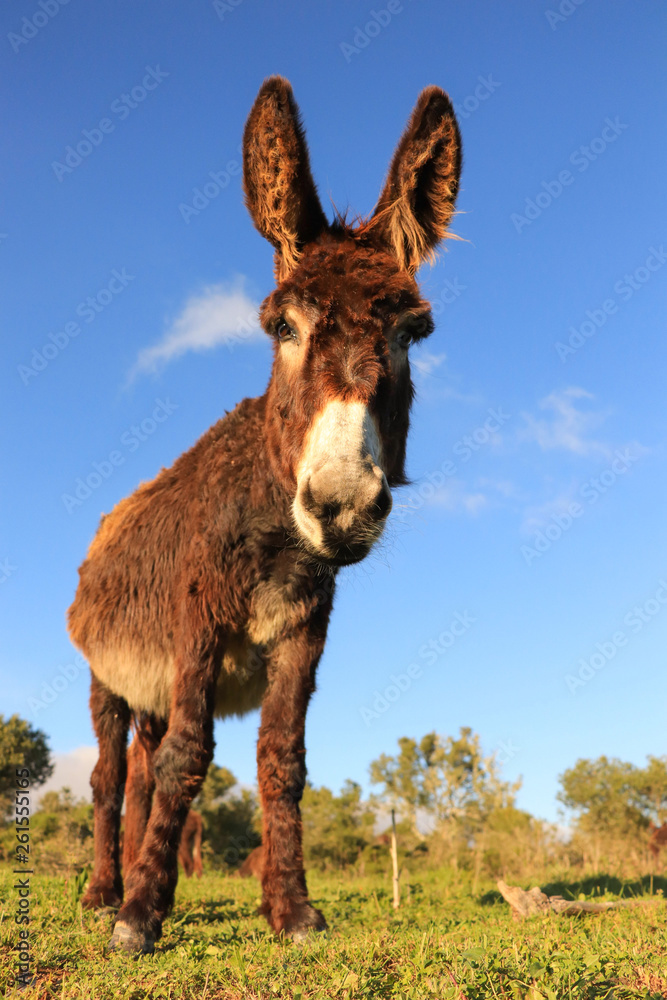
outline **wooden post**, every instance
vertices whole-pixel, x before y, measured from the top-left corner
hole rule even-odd
[[[399,876],[398,861],[395,812],[393,808],[391,814],[392,820],[391,843],[391,853],[393,872],[393,906],[395,910],[399,908],[400,902]]]

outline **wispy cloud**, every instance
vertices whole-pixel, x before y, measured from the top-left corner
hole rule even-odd
[[[130,380],[143,372],[154,372],[167,363],[190,351],[201,352],[224,345],[229,347],[258,338],[261,334],[258,318],[258,303],[249,297],[245,290],[243,277],[239,277],[231,283],[221,283],[205,287],[201,292],[190,297],[179,314],[169,325],[160,341],[140,352],[129,376]]]
[[[556,517],[566,514],[569,508],[579,494],[579,487],[577,483],[572,483],[567,487],[561,490],[558,494],[542,503],[527,505],[524,510],[520,528],[521,532],[527,534],[535,534]]]
[[[439,507],[453,513],[462,512],[474,515],[487,505],[489,499],[482,491],[472,492],[468,490],[463,480],[457,479],[452,479],[440,488],[427,500],[427,504]]]
[[[518,440],[535,442],[543,451],[562,450],[582,456],[601,455],[605,456],[611,453],[609,445],[594,439],[591,435],[606,419],[608,412],[586,410],[578,407],[576,402],[595,399],[593,395],[580,387],[570,387],[563,390],[553,392],[539,402],[539,409],[548,413],[546,417],[538,418],[529,413],[522,413],[525,424],[518,432]]]
[[[463,378],[448,369],[447,362],[448,358],[446,353],[433,353],[419,345],[410,358],[410,366],[416,382],[420,399],[441,402],[445,400],[452,400],[466,404],[479,405],[483,403],[483,397],[478,393],[464,393],[459,387]]]
[[[524,493],[510,480],[503,480],[481,477],[478,482],[479,487],[493,491],[506,500],[522,499]]]
[[[445,353],[435,354],[422,350],[417,357],[411,358],[411,366],[418,372],[423,375],[429,375],[446,362],[447,356]]]

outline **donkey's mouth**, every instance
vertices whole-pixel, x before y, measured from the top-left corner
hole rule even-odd
[[[302,537],[302,545],[311,557],[322,564],[335,568],[339,568],[357,563],[366,557],[382,533],[382,527],[374,524],[373,529],[365,533],[363,538],[355,537],[341,537],[338,533],[330,535],[324,532],[319,544],[315,545],[310,539]]]
[[[325,554],[321,552],[312,551],[311,554],[320,562],[332,567],[341,568],[345,566],[354,564],[363,560],[370,551],[372,545],[365,543],[361,544],[349,544],[341,547],[333,554]]]

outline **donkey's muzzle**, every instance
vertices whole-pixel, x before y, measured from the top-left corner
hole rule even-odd
[[[319,558],[334,565],[344,565],[356,562],[363,558],[380,535],[392,506],[392,498],[384,473],[370,458],[362,464],[347,462],[326,463],[299,484],[294,505],[295,519],[308,548]]]

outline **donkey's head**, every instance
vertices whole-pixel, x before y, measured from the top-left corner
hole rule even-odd
[[[323,213],[311,174],[306,143],[289,82],[277,76],[264,82],[248,120],[244,137],[244,181],[247,204],[256,227],[274,246],[277,287],[261,306],[261,321],[274,340],[275,358],[267,398],[267,433],[274,472],[293,494],[292,516],[303,546],[318,559],[336,566],[361,560],[380,535],[392,504],[390,487],[405,483],[404,458],[413,390],[408,359],[409,344],[428,336],[434,328],[428,304],[421,296],[414,274],[444,237],[454,209],[461,162],[460,137],[452,105],[441,89],[432,86],[422,92],[392,161],[385,185],[372,217],[352,227],[340,218],[330,225]]]

